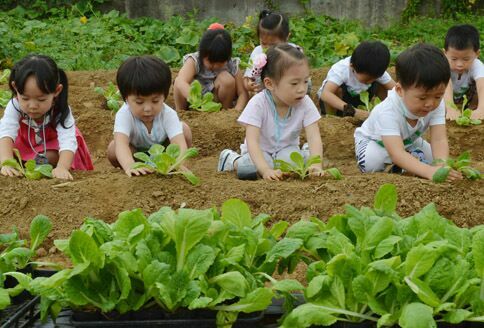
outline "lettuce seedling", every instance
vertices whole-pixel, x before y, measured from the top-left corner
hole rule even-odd
[[[447,178],[451,169],[457,170],[462,173],[465,178],[472,180],[482,179],[482,174],[476,169],[470,166],[471,159],[469,151],[465,151],[455,159],[450,158],[446,160],[438,160],[434,161],[434,164],[443,164],[443,166],[437,170],[434,174],[432,178],[433,181],[439,183],[446,181]]]
[[[0,84],[6,84],[8,81],[10,76],[11,70],[9,69],[4,69],[0,74]]]
[[[105,97],[106,102],[106,106],[112,111],[116,113],[120,108],[122,106],[123,102],[121,95],[117,87],[111,82],[110,81],[106,89],[104,89],[100,87],[97,87],[93,90],[97,93]]]
[[[381,103],[381,99],[375,96],[373,99],[370,99],[369,94],[369,92],[365,91],[360,93],[360,99],[364,104],[365,105],[361,105],[357,108],[370,112],[372,111],[374,107],[380,103]]]
[[[198,80],[194,80],[191,85],[191,86],[187,100],[189,103],[190,108],[198,111],[205,112],[217,112],[221,110],[222,105],[219,103],[213,101],[214,95],[210,92],[205,93],[202,97],[202,88],[200,83]]]
[[[136,152],[133,156],[143,162],[135,162],[132,167],[136,169],[139,168],[144,168],[151,169],[162,175],[170,175],[181,174],[194,185],[199,185],[200,179],[194,175],[191,171],[186,168],[182,167],[182,163],[187,159],[194,157],[198,155],[198,150],[195,148],[189,148],[183,153],[180,152],[180,147],[175,144],[170,144],[167,148],[159,144],[155,144],[150,147],[148,154],[141,152]]]
[[[5,109],[8,103],[12,98],[12,94],[10,90],[0,90],[0,107]]]
[[[461,105],[459,109],[454,103],[448,103],[449,106],[455,110],[459,111],[460,112],[460,116],[456,119],[456,123],[461,126],[463,126],[478,125],[482,123],[482,121],[478,119],[471,119],[472,111],[471,109],[466,107],[468,103],[468,100],[466,95],[464,95],[462,104]]]
[[[3,166],[8,166],[13,168],[21,172],[23,176],[30,180],[38,180],[44,177],[52,178],[52,170],[53,168],[51,164],[45,164],[37,165],[34,159],[25,161],[25,167],[22,163],[22,159],[18,149],[13,149],[14,153],[17,159],[13,158],[5,160],[0,164]]]
[[[293,173],[297,175],[303,181],[309,174],[309,168],[314,164],[321,163],[321,159],[319,155],[314,155],[309,157],[307,161],[305,161],[303,156],[298,152],[295,151],[290,154],[290,157],[293,163],[289,163],[283,160],[278,159],[274,160],[275,168],[280,169],[284,173]],[[327,172],[337,180],[342,179],[342,175],[337,168],[330,168],[323,171]]]

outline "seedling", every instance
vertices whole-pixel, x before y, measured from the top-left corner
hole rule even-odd
[[[366,91],[360,93],[360,99],[364,104],[364,106],[361,105],[357,108],[370,112],[374,109],[373,108],[381,102],[380,98],[376,97],[376,96],[371,99],[370,100],[369,93]]]
[[[482,175],[477,169],[470,167],[470,154],[467,150],[455,159],[439,160],[434,161],[435,164],[440,164],[438,163],[445,164],[435,172],[432,178],[433,181],[439,183],[446,181],[447,178],[451,169],[457,170],[462,173],[465,178],[472,180],[482,179]]]
[[[11,70],[9,69],[4,69],[0,74],[0,84],[4,84],[8,82],[10,76]]]
[[[97,87],[93,90],[97,93],[103,96],[106,100],[106,106],[112,111],[116,113],[119,110],[123,103],[123,101],[120,93],[116,86],[111,82],[110,81],[106,89],[104,89],[100,87]]]
[[[0,90],[0,107],[5,109],[8,103],[12,97],[12,94],[10,90]]]
[[[293,173],[297,175],[303,181],[309,174],[309,169],[312,165],[316,164],[321,163],[321,159],[319,155],[310,156],[305,163],[304,158],[299,152],[293,152],[289,155],[293,163],[289,163],[283,160],[278,159],[274,160],[275,167],[279,169],[285,173]],[[337,168],[330,168],[323,171],[327,172],[337,180],[342,179],[342,175]]]
[[[3,166],[8,166],[13,168],[21,172],[23,176],[30,180],[38,180],[44,177],[52,178],[52,171],[53,167],[49,164],[45,164],[37,165],[34,159],[25,161],[25,165],[22,164],[22,159],[18,150],[19,149],[14,149],[14,154],[17,159],[13,158],[5,160],[0,164]]]
[[[202,97],[202,88],[200,83],[198,80],[194,80],[191,85],[189,95],[187,99],[192,109],[202,112],[217,112],[221,110],[222,105],[219,103],[213,101],[214,95],[210,92],[205,93]]]
[[[460,116],[456,119],[456,123],[461,126],[463,126],[478,125],[482,123],[482,121],[478,119],[471,119],[472,111],[470,108],[466,108],[467,104],[468,104],[468,100],[466,95],[464,95],[462,104],[461,105],[459,109],[454,103],[448,103],[449,106],[455,110],[459,111],[460,112]]]
[[[153,170],[162,175],[172,175],[181,174],[194,185],[199,185],[200,179],[194,175],[191,171],[184,167],[182,167],[182,164],[186,159],[194,157],[198,155],[198,150],[195,148],[189,148],[183,153],[180,152],[179,146],[175,144],[171,144],[166,148],[159,144],[155,144],[150,147],[148,154],[141,152],[136,152],[133,156],[143,162],[135,162],[132,167],[136,169],[139,168],[145,168]]]

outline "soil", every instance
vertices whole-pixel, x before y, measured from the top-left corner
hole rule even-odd
[[[94,92],[94,86],[104,86],[115,79],[115,71],[78,72],[69,72],[69,100],[79,128],[84,135],[91,152],[95,167],[91,172],[73,171],[74,181],[69,182],[45,179],[38,181],[14,178],[0,177],[0,232],[7,232],[14,224],[26,236],[31,219],[38,214],[45,214],[53,220],[53,229],[44,248],[39,255],[45,255],[51,260],[62,259],[62,255],[52,247],[54,239],[67,238],[88,216],[113,222],[121,211],[140,207],[147,215],[163,206],[197,208],[220,207],[225,200],[235,197],[246,201],[254,214],[263,213],[270,214],[273,221],[286,220],[293,223],[301,219],[315,216],[325,220],[333,214],[342,213],[344,204],[351,204],[357,207],[372,206],[374,194],[383,183],[396,184],[399,196],[397,212],[402,216],[410,216],[430,202],[435,203],[441,215],[454,221],[458,226],[469,227],[484,223],[484,181],[462,181],[452,184],[446,183],[438,184],[419,178],[385,173],[361,174],[357,168],[354,157],[353,131],[361,122],[353,118],[326,117],[319,122],[324,146],[324,167],[338,167],[345,176],[343,180],[337,181],[327,177],[299,181],[294,178],[279,182],[255,181],[239,181],[233,173],[217,173],[216,168],[220,151],[225,148],[237,150],[244,137],[244,130],[235,123],[240,112],[228,109],[218,113],[183,112],[179,115],[192,129],[194,146],[199,148],[199,156],[191,161],[189,166],[202,180],[201,186],[193,186],[181,177],[166,178],[154,175],[130,178],[120,170],[112,167],[106,159],[106,148],[112,137],[114,114],[106,109],[102,96]],[[459,127],[453,121],[447,125],[451,155],[455,156],[465,150],[471,150],[475,167],[484,171],[484,125],[469,127]],[[328,70],[322,69],[312,71],[313,98]],[[173,95],[165,102],[174,108]]]

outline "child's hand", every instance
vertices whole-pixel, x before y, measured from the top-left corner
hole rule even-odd
[[[446,119],[449,120],[456,120],[459,116],[459,111],[456,110],[452,108],[447,108],[446,115]]]
[[[283,174],[281,170],[277,169],[278,170],[268,169],[261,174],[264,180],[274,181],[278,181],[282,179],[283,178]]]
[[[21,172],[11,167],[7,166],[2,166],[1,169],[1,174],[5,176],[14,177],[18,177],[22,176]]]
[[[447,178],[448,183],[449,182],[452,182],[456,181],[464,179],[463,178],[462,173],[453,169],[451,169]]]
[[[69,171],[63,167],[59,167],[59,166],[52,170],[52,174],[53,178],[57,178],[67,180],[73,180],[73,178]]]
[[[257,93],[261,91],[262,89],[261,85],[255,82],[255,80],[249,78],[248,80],[247,87],[248,91],[251,92]]]
[[[320,167],[318,166],[313,166],[309,167],[309,174],[310,176],[319,177],[323,176],[325,174],[324,170]]]
[[[125,171],[125,173],[130,177],[134,175],[137,176],[149,174],[154,172],[154,170],[147,168],[130,168]]]

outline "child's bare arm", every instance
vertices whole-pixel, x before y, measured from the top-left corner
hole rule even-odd
[[[4,137],[0,139],[0,163],[8,159],[12,159],[13,157],[13,140],[9,137]],[[20,176],[23,174],[17,170],[11,167],[7,166],[2,166],[1,169],[1,174],[5,176],[9,176],[12,177],[16,176]]]
[[[321,96],[321,100],[326,103],[333,108],[337,110],[343,110],[346,104],[342,99],[337,96],[337,91],[340,86],[332,82],[328,81],[325,85],[322,92]]]
[[[114,142],[116,159],[121,167],[125,172],[129,176],[135,175],[146,174],[151,172],[150,170],[141,168],[139,169],[133,169],[132,166],[135,162],[133,156],[129,143],[129,139],[128,136],[122,133],[114,132]]]
[[[476,119],[484,119],[484,78],[480,78],[475,81],[476,83],[476,91],[478,99],[478,104],[477,109],[473,111],[471,118]]]
[[[194,79],[196,72],[195,62],[192,58],[188,58],[180,70],[175,80],[174,85],[175,100],[176,100],[176,96],[184,98],[185,100],[189,97],[190,85]],[[180,110],[185,108],[178,108],[180,104],[176,104],[176,110]]]
[[[186,151],[187,150],[187,146],[185,138],[183,133],[182,133],[175,136],[170,139],[170,143],[178,145],[180,149],[180,153],[182,153]]]
[[[306,135],[309,147],[310,155],[312,156],[319,155],[322,161],[323,155],[323,149],[321,137],[319,127],[318,120],[305,128]],[[322,163],[312,164],[311,169],[322,172]]]
[[[280,180],[282,177],[282,172],[279,170],[275,170],[269,166],[265,159],[259,144],[260,128],[250,125],[246,125],[246,138],[248,149],[250,156],[258,171],[265,180]]]
[[[459,116],[459,112],[450,106],[454,105],[453,94],[453,90],[452,81],[450,80],[446,88],[444,95],[444,99],[446,111],[446,118],[451,120],[455,120]]]
[[[72,180],[73,178],[69,171],[70,168],[74,159],[74,152],[73,152],[69,150],[64,150],[59,152],[59,159],[56,168],[53,169],[52,172],[53,177],[61,179],[67,179]]]
[[[248,93],[245,87],[244,86],[244,79],[241,71],[239,70],[236,75],[235,78],[236,85],[237,101],[235,107],[236,110],[243,110],[247,103],[249,99]]]
[[[445,160],[448,158],[449,154],[448,137],[447,139],[446,126],[443,124],[439,125],[434,125],[429,127],[430,135],[430,142],[432,150],[432,154],[434,159],[441,159]]]

